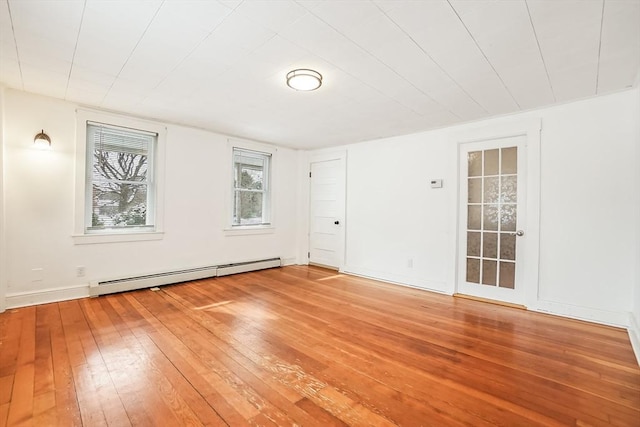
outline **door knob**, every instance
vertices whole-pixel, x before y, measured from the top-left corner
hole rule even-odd
[[[334,222],[335,225],[339,225],[341,223],[337,220],[335,221]]]
[[[512,236],[516,236],[520,237],[524,235],[524,231],[523,230],[519,230],[517,231],[509,234]]]

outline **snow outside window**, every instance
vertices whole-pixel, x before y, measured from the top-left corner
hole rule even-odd
[[[126,232],[155,231],[154,153],[158,134],[148,132],[98,123],[88,122],[87,127],[86,202],[85,227],[86,232],[117,231]]]
[[[270,172],[271,154],[237,148],[233,148],[233,191],[232,226],[243,226],[270,225]]]

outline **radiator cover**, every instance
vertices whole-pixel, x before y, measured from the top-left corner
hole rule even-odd
[[[164,272],[139,276],[94,282],[90,283],[90,296],[95,297],[107,294],[127,291],[171,284],[213,277],[222,276],[271,268],[281,267],[281,258],[271,258],[262,260],[250,261],[230,264],[210,266],[181,270]]]

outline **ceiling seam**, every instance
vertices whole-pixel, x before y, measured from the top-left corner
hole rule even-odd
[[[461,86],[436,60],[405,30],[392,18],[383,10],[381,9],[379,5],[372,1],[373,4],[379,9],[381,13],[401,31],[410,39],[412,43],[426,55],[438,68],[445,75],[466,95],[487,114],[490,114],[488,110],[482,105]]]
[[[392,72],[428,98],[437,105],[457,118],[462,119],[460,116],[433,98],[427,93],[415,85],[390,66],[349,37],[320,17],[311,10],[307,9],[311,15],[318,19],[337,33],[353,44]],[[424,115],[419,113],[412,108],[384,93],[375,88],[380,93],[386,97],[393,100],[398,104],[403,106],[419,116],[424,118]],[[350,75],[363,83],[364,82],[351,74],[347,72]],[[368,86],[373,88],[374,87],[366,83],[364,83]],[[342,68],[333,65],[342,70]],[[333,64],[330,60],[328,62]]]
[[[21,64],[19,52],[17,44],[17,40],[15,30],[12,13],[10,4],[9,0],[6,0],[11,26],[17,60],[20,77],[21,88],[24,92],[24,81]]]
[[[66,86],[65,89],[64,99],[67,100],[67,94],[71,77],[73,70],[77,49],[79,42],[81,32],[85,14],[86,8],[87,0],[84,0],[83,9],[79,27],[73,53]]]
[[[311,51],[307,48],[297,43],[296,41],[286,37],[281,34],[278,34],[284,39],[304,50],[310,54],[316,56],[329,64],[333,65],[337,69],[358,81],[375,92],[401,106],[408,109],[419,117],[424,117],[424,115],[420,114],[413,109],[403,104],[402,103],[386,94],[376,87],[360,79],[353,74],[344,69],[330,60],[318,54]],[[300,4],[300,0],[293,0],[298,4],[307,10],[308,14],[324,22],[316,15],[311,13],[311,11],[305,4]],[[329,25],[329,24],[324,23],[344,37],[346,37]],[[450,113],[459,118],[455,113]]]
[[[163,0],[159,6],[140,37],[133,48],[122,66],[118,72],[106,93],[100,102],[101,106],[111,91],[113,87],[118,79],[121,73],[131,58],[142,40],[160,11],[166,0]]]
[[[600,28],[599,39],[597,67],[595,87],[595,95],[597,95],[599,91],[599,77],[601,61],[602,36],[603,32],[604,13],[605,9],[605,1],[607,0],[602,0],[601,20],[600,24]]]
[[[222,3],[219,3],[229,9],[231,9],[229,13],[205,36],[172,68],[158,83],[152,90],[158,88],[179,66],[184,63],[186,59],[190,57],[193,53],[196,50],[228,19],[244,2],[244,0],[242,0],[236,7],[232,8]],[[140,102],[141,104],[150,97],[150,95],[145,95]],[[188,95],[184,95],[185,98],[190,95],[193,91]],[[150,93],[151,91],[147,92]]]
[[[459,14],[453,5],[452,5],[450,0],[446,0],[447,2],[462,24],[467,32],[474,42],[476,46],[496,75],[517,106],[520,111],[522,108],[500,75],[486,55],[485,53],[467,26],[464,22]]]
[[[537,45],[541,60],[543,64],[548,82],[552,95],[554,103],[557,102],[553,86],[547,66],[546,62],[543,55],[542,51],[537,34],[529,8],[528,1],[524,0],[527,11],[534,36]]]

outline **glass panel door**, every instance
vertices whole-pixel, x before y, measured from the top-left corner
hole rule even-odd
[[[517,285],[518,257],[517,241],[525,234],[519,228],[519,205],[524,200],[519,193],[522,178],[519,174],[519,167],[523,137],[513,137],[504,139],[477,143],[463,144],[460,157],[461,171],[460,181],[461,197],[460,222],[460,247],[459,292],[494,299],[518,303],[520,298]]]

